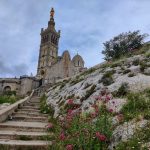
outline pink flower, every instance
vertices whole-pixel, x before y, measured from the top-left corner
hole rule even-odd
[[[113,112],[113,109],[111,109],[107,110],[111,113]]]
[[[97,100],[101,100],[101,96],[95,96],[93,97]]]
[[[73,101],[73,99],[68,99],[67,104],[70,105],[74,104]]]
[[[92,105],[92,106],[98,114],[99,110],[99,109],[97,105],[95,104]]]
[[[70,116],[73,112],[73,110],[71,109],[70,110],[69,108],[68,113]]]
[[[73,145],[72,144],[68,144],[66,147],[66,150],[73,150]]]
[[[63,132],[59,135],[59,139],[62,141],[64,141],[66,137],[65,136],[64,132]]]
[[[100,132],[96,132],[96,137],[101,141],[106,141],[106,139],[107,139],[105,135],[101,134]]]
[[[105,101],[107,102],[111,99],[110,96],[106,95]]]
[[[53,124],[52,123],[48,123],[47,127],[46,125],[47,129],[49,129],[53,128]]]
[[[97,113],[91,113],[91,117],[94,118],[97,116]]]

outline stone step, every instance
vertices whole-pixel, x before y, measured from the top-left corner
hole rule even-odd
[[[34,140],[29,141],[15,140],[11,140],[7,139],[9,140],[4,139],[0,139],[0,146],[1,150],[36,150],[34,149],[39,150],[48,150],[48,146],[52,144],[50,141],[43,141],[39,140],[33,141]]]
[[[40,107],[40,102],[39,104],[33,103],[25,103],[24,106],[33,106]]]
[[[17,140],[26,140],[24,141],[29,140],[43,140],[47,138],[48,137],[52,136],[52,134],[49,134],[45,132],[26,132],[18,131],[8,130],[10,131],[6,130],[0,130],[0,139],[4,139]]]
[[[21,108],[23,109],[18,109],[17,112],[28,112],[26,113],[31,112],[38,112],[39,114],[40,110],[38,109],[27,109]]]
[[[2,128],[5,129],[7,128],[7,130],[22,131],[26,131],[30,132],[29,131],[33,132],[38,131],[36,132],[46,131],[46,127],[47,123],[35,122],[25,122],[19,121],[21,122],[17,121],[6,121],[8,122],[0,123],[0,128],[2,131]]]
[[[12,120],[15,121],[19,121],[32,122],[48,122],[48,118],[46,117],[32,117],[25,115],[14,115]]]
[[[48,115],[47,114],[43,114],[36,112],[32,113],[30,112],[26,113],[28,112],[21,112],[17,111],[19,112],[14,112],[12,116],[19,115],[26,115],[32,117],[48,117]]]
[[[32,100],[28,100],[31,102],[40,102],[40,99],[30,99]]]
[[[19,109],[30,109],[39,110],[41,108],[37,106],[23,106]]]

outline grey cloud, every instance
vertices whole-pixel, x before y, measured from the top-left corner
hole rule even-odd
[[[30,74],[30,72],[36,73],[37,62],[39,50],[40,38],[40,28],[46,27],[49,17],[49,11],[52,6],[55,8],[55,13],[56,29],[62,30],[59,48],[59,53],[61,54],[63,50],[68,49],[70,50],[72,56],[78,51],[82,55],[85,60],[87,67],[91,66],[103,61],[103,57],[100,53],[103,48],[102,43],[123,31],[134,30],[140,29],[144,33],[149,33],[149,23],[150,17],[149,12],[150,0],[104,0],[75,0],[77,1],[69,0],[58,0],[51,1],[47,0],[42,1],[32,0],[28,1],[22,0],[0,0],[0,11],[1,9],[0,18],[0,56],[4,59],[1,59],[0,65],[0,76],[11,75],[18,75],[26,73]]]
[[[9,66],[4,63],[4,61],[0,60],[0,77],[4,77],[4,75],[8,77],[13,76],[19,76],[23,75],[27,73],[28,68],[26,64],[13,65]]]

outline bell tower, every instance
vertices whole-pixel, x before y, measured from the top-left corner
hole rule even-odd
[[[55,28],[54,13],[55,13],[53,7],[50,12],[50,20],[48,22],[48,27],[45,29],[42,28],[41,31],[41,39],[40,48],[38,64],[37,73],[37,77],[40,79],[44,79],[45,76],[47,72],[47,69],[57,62],[58,58],[58,46],[60,35],[60,30],[57,32]]]

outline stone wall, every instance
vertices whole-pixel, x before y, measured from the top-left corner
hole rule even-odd
[[[5,91],[6,87],[10,87],[11,91],[16,91],[17,95],[19,93],[20,87],[20,79],[16,78],[1,78],[0,81],[0,94]]]
[[[20,78],[1,78],[0,81],[0,94],[2,94],[5,90],[6,89],[7,89],[6,87],[10,87],[8,89],[11,90],[12,91],[16,91],[17,96],[18,95],[22,95],[23,96],[27,94],[39,86],[39,82],[36,78],[32,77],[22,77]]]

